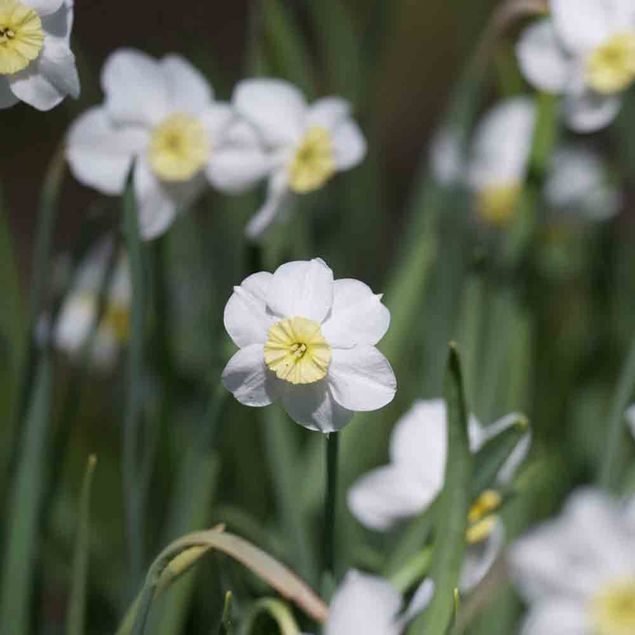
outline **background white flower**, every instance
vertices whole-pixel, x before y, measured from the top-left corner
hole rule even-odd
[[[408,608],[402,613],[403,600],[400,594],[390,583],[379,577],[365,574],[352,569],[346,576],[334,594],[329,610],[329,616],[323,628],[324,635],[398,635],[402,633],[407,623],[426,608],[432,597],[434,588],[431,581],[425,581],[415,593]]]
[[[348,504],[354,516],[367,527],[381,531],[390,530],[397,522],[419,515],[434,501],[443,488],[447,450],[447,427],[445,402],[441,399],[416,401],[413,406],[395,425],[390,444],[390,463],[371,471],[356,482],[348,493]],[[466,590],[477,584],[490,568],[502,546],[504,538],[503,528],[496,513],[501,501],[499,495],[494,490],[485,492],[477,501],[472,511],[472,524],[468,532],[470,545],[462,573],[461,587]],[[489,440],[517,422],[520,415],[511,414],[487,427],[482,427],[474,416],[469,419],[470,448],[475,452]],[[529,430],[516,447],[498,474],[497,484],[503,486],[512,479],[517,468],[529,450],[530,439]]]
[[[88,256],[77,272],[70,291],[65,299],[60,311],[53,335],[54,346],[75,358],[80,355],[89,336],[98,310],[100,288],[105,269],[111,256],[112,243],[106,241],[98,245]],[[122,345],[127,342],[129,331],[129,314],[132,292],[127,257],[121,256],[113,272],[107,303],[102,320],[97,330],[90,360],[99,370],[107,370],[113,366]]]
[[[568,123],[576,131],[591,132],[608,125],[618,113],[621,102],[621,93],[630,86],[635,78],[635,4],[630,0],[550,0],[551,16],[529,26],[522,35],[517,46],[517,54],[523,74],[532,85],[546,92],[565,95],[564,109]]]
[[[0,0],[0,109],[9,108],[20,100],[44,112],[55,107],[68,95],[77,98],[81,90],[74,57],[70,47],[70,39],[73,21],[73,0]]]
[[[630,431],[635,439],[635,404],[633,404],[626,410],[625,415],[626,421]]]
[[[294,194],[303,194],[319,189],[338,172],[350,169],[362,161],[366,153],[366,142],[356,123],[352,120],[350,104],[346,100],[336,97],[323,98],[309,105],[300,91],[290,83],[275,79],[251,79],[240,82],[234,91],[232,102],[238,113],[257,128],[262,143],[272,160],[272,171],[269,177],[267,198],[265,203],[248,225],[247,234],[253,238],[261,234],[275,219],[288,197]]]
[[[178,212],[184,210],[204,188],[207,177],[217,187],[231,191],[239,191],[265,175],[269,168],[269,159],[258,151],[258,141],[252,128],[237,118],[228,105],[214,101],[212,89],[204,77],[182,57],[171,54],[158,61],[139,51],[125,49],[113,53],[105,63],[101,80],[106,99],[104,105],[87,110],[70,128],[67,144],[67,157],[74,174],[79,181],[106,194],[117,195],[122,193],[127,175],[134,159],[134,185],[139,212],[141,235],[146,239],[157,237],[169,227]]]
[[[350,421],[354,412],[379,409],[391,401],[396,391],[396,380],[389,362],[375,347],[387,331],[390,321],[389,311],[367,285],[354,279],[334,280],[332,270],[320,259],[285,263],[273,273],[262,272],[251,275],[236,287],[225,308],[224,322],[227,332],[240,349],[229,361],[223,372],[223,384],[242,403],[249,406],[266,406],[279,399],[291,417],[305,427],[327,433],[340,429]]]
[[[573,493],[559,518],[543,524],[515,543],[509,553],[509,567],[518,588],[529,604],[529,612],[522,632],[526,635],[624,635],[635,632],[635,506],[631,500],[630,507],[614,501],[600,490],[586,489]]]

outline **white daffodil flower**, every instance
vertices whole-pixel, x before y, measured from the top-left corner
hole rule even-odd
[[[323,627],[323,635],[399,635],[404,632],[407,623],[426,608],[433,596],[434,586],[431,581],[425,581],[415,593],[407,609],[402,612],[403,600],[398,591],[387,581],[379,577],[366,574],[353,570],[348,572],[344,579],[337,589],[330,604],[329,615]]]
[[[99,245],[91,252],[78,270],[69,293],[63,302],[53,333],[53,342],[56,348],[66,353],[72,358],[78,358],[82,352],[92,329],[98,308],[101,282],[112,250],[110,241]],[[132,292],[127,259],[123,255],[114,269],[104,314],[96,333],[90,360],[98,370],[107,370],[112,368],[122,345],[126,343],[129,333],[129,314]]]
[[[572,495],[559,518],[546,522],[515,543],[509,552],[509,568],[517,587],[529,604],[529,611],[522,630],[523,635],[628,635],[635,632],[635,499],[625,505],[611,499],[600,490],[584,489]]]
[[[77,98],[81,90],[74,57],[70,47],[70,38],[73,20],[73,0],[0,0],[0,109],[8,108],[22,101],[44,112],[55,107],[68,95]]]
[[[389,464],[373,470],[358,480],[348,492],[348,505],[354,516],[366,527],[380,531],[388,530],[398,522],[421,514],[437,497],[443,489],[447,451],[447,432],[446,409],[444,400],[417,400],[412,408],[397,422],[391,437]],[[480,495],[470,510],[467,535],[468,549],[461,577],[461,590],[469,590],[481,581],[495,560],[503,544],[504,530],[497,512],[502,502],[501,494],[495,489],[489,489]],[[482,427],[474,417],[470,417],[469,426],[470,445],[473,452],[477,451],[489,440],[519,421],[519,415],[511,414],[487,427]],[[506,486],[529,450],[530,436],[528,429],[527,435],[522,438],[498,474],[496,486]]]
[[[138,205],[141,235],[145,240],[153,239],[167,230],[179,212],[187,208],[204,188],[207,179],[215,186],[226,191],[241,191],[269,172],[269,159],[261,152],[253,128],[239,120],[227,104],[214,101],[212,89],[202,74],[179,55],[169,55],[158,61],[140,51],[124,49],[115,52],[108,58],[102,71],[101,82],[105,97],[104,104],[86,111],[71,127],[67,141],[67,158],[76,179],[108,195],[118,195],[123,192],[127,175],[134,161],[134,188]]]
[[[251,275],[236,287],[225,308],[224,321],[227,332],[240,349],[229,361],[223,372],[223,383],[238,401],[248,406],[266,406],[279,398],[290,416],[298,423],[310,429],[327,433],[341,429],[350,421],[355,411],[371,411],[383,407],[393,399],[396,389],[396,380],[389,362],[375,347],[387,331],[390,321],[389,311],[367,285],[354,279],[333,280],[333,271],[320,259],[285,263],[273,273],[262,272]]]
[[[564,105],[565,115],[571,128],[580,132],[590,132],[608,126],[620,110],[622,93],[635,81],[635,3],[631,0],[550,0],[551,15],[529,26],[522,35],[517,45],[517,54],[523,74],[534,87],[550,93],[565,95]]]
[[[289,196],[305,194],[319,189],[337,173],[354,167],[362,161],[366,153],[366,142],[359,128],[351,117],[351,106],[346,100],[336,97],[323,98],[309,105],[300,91],[288,82],[274,79],[251,79],[240,82],[234,91],[232,102],[237,112],[257,129],[262,143],[272,160],[272,170],[269,177],[266,202],[250,222],[246,230],[251,239],[259,236],[276,218]]]
[[[511,221],[519,200],[527,173],[537,112],[534,100],[528,97],[513,97],[505,100],[491,109],[477,125],[466,166],[461,168],[457,135],[447,131],[436,144],[436,153],[432,157],[433,174],[441,184],[452,185],[451,175],[467,173],[467,184],[474,194],[475,200],[474,207],[477,218],[484,223],[496,227],[504,227]],[[543,192],[545,200],[553,215],[563,220],[601,221],[609,219],[620,210],[621,197],[602,161],[596,153],[584,145],[565,143],[556,148],[547,171]]]

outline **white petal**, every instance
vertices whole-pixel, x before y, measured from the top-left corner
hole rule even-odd
[[[607,0],[607,5],[609,8],[609,17],[610,27],[613,32],[623,32],[632,29],[635,24],[635,3],[631,0]]]
[[[80,91],[79,80],[75,63],[75,58],[69,47],[59,38],[47,38],[42,52],[39,58],[25,69],[9,77],[10,88],[18,98],[39,110],[46,111],[55,107],[68,95],[77,98]]]
[[[288,188],[287,175],[285,170],[277,170],[270,178],[268,183],[267,194],[265,202],[262,206],[250,220],[245,230],[247,237],[251,240],[258,240],[263,234],[276,220],[281,214],[292,195]]]
[[[404,626],[427,608],[434,597],[435,585],[431,579],[425,579],[416,590],[407,608],[404,612],[400,619],[400,623]]]
[[[568,94],[565,103],[565,115],[569,126],[576,132],[585,133],[595,132],[609,125],[616,117],[621,107],[621,98],[617,96],[609,96],[601,95],[588,91]]]
[[[21,0],[25,5],[36,10],[37,13],[41,16],[49,15],[59,10],[65,0]]]
[[[371,346],[358,346],[352,349],[333,349],[331,363],[328,373],[328,379],[334,396],[337,402],[344,407],[354,411],[372,411],[383,407],[393,400],[396,390],[396,379],[393,371],[387,359],[375,348]]]
[[[107,60],[102,71],[101,84],[106,97],[105,104],[112,117],[118,121],[148,125],[156,125],[169,113],[168,103],[167,82],[160,63],[144,53],[131,49],[120,49],[112,54]]]
[[[336,167],[341,171],[352,168],[360,163],[366,155],[367,149],[367,145],[364,136],[356,123],[351,120],[347,120],[339,125],[333,132],[332,138]]]
[[[173,184],[164,183],[158,180],[145,160],[139,159],[135,167],[134,182],[136,199],[139,215],[139,227],[142,240],[152,240],[165,232],[174,221],[177,214],[186,209],[199,193],[203,184],[202,180],[196,177],[188,182]]]
[[[329,615],[324,631],[325,635],[398,635],[400,629],[395,619],[402,605],[401,595],[389,583],[378,577],[362,574],[356,571],[351,571],[346,576],[344,580],[338,588],[331,602]]]
[[[266,310],[265,296],[273,274],[261,272],[252,275],[245,279],[239,287],[234,287],[234,291],[225,308],[224,317],[224,325],[229,335],[237,346],[243,347],[258,343],[265,344],[268,330],[275,320]]]
[[[279,267],[275,272],[267,293],[267,305],[273,312],[282,317],[304,317],[321,323],[331,308],[333,300],[333,271],[320,259],[314,259],[309,261],[296,261],[287,263]]]
[[[635,403],[626,410],[625,415],[626,420],[630,431],[635,439]]]
[[[586,635],[592,632],[593,625],[587,619],[588,611],[585,605],[565,598],[554,598],[531,608],[521,630],[521,635]]]
[[[318,126],[329,130],[333,130],[341,123],[345,120],[350,117],[351,109],[351,105],[347,100],[337,97],[327,97],[315,101],[309,108],[307,115],[307,126]]]
[[[180,55],[171,54],[164,57],[160,62],[160,66],[165,78],[169,103],[169,109],[174,112],[199,113],[211,105],[213,98],[212,88],[201,72]]]
[[[222,378],[223,384],[242,405],[256,407],[270,405],[279,395],[279,381],[267,368],[264,361],[263,345],[255,344],[240,350],[231,358],[223,371]]]
[[[304,129],[307,104],[301,92],[290,83],[275,79],[251,79],[240,82],[235,89],[232,102],[239,113],[255,126],[266,143],[275,146],[293,144],[298,141]]]
[[[443,483],[447,450],[447,427],[445,402],[439,398],[432,400],[417,400],[409,411],[399,419],[395,426],[391,437],[390,448],[390,456],[392,462],[418,475],[421,483],[429,483],[438,493]]]
[[[231,130],[237,127],[239,123],[248,128],[250,127],[236,118],[237,116],[229,104],[221,102],[207,103],[197,115],[207,130],[212,140],[212,145],[215,150],[219,144],[223,144],[230,136]]]
[[[330,314],[322,326],[322,333],[331,346],[339,348],[350,348],[359,344],[375,345],[383,338],[390,324],[390,311],[381,303],[381,296],[374,294],[366,284],[353,279],[341,279],[335,281],[333,287],[333,303]]]
[[[365,526],[378,531],[385,531],[393,527],[398,521],[418,515],[432,502],[438,493],[438,489],[421,482],[415,476],[412,471],[403,469],[398,465],[394,464],[375,469],[362,477],[349,489],[347,497],[349,509],[356,519]]]
[[[527,81],[535,87],[550,93],[562,93],[565,89],[571,69],[571,60],[562,47],[554,29],[553,22],[549,19],[543,19],[527,27],[521,36],[516,48],[517,55],[521,69]]]
[[[0,109],[5,109],[10,107],[16,104],[19,100],[14,94],[11,90],[9,83],[6,77],[0,77]]]
[[[106,194],[113,195],[121,194],[125,185],[125,180],[132,164],[133,157],[144,147],[147,140],[147,132],[137,126],[115,126],[103,107],[97,107],[89,110],[78,118],[70,128],[67,139],[66,155],[74,175],[81,183],[93,187]]]
[[[505,100],[488,112],[477,128],[470,159],[468,179],[474,188],[479,189],[486,186],[503,184],[523,179],[529,158],[535,121],[536,111],[533,100],[523,97],[516,97]]]
[[[322,380],[312,384],[296,385],[285,383],[282,389],[282,401],[285,409],[293,420],[311,430],[328,433],[340,430],[352,419],[354,413],[342,407],[334,400],[328,385],[326,381]]]
[[[460,589],[464,592],[469,592],[479,584],[487,574],[503,549],[505,534],[503,523],[498,520],[492,532],[482,543],[468,546],[465,556],[461,572]]]
[[[581,53],[590,50],[599,44],[610,35],[610,13],[604,0],[551,0],[550,5],[551,11],[557,32],[559,36],[570,50]]]
[[[439,130],[435,135],[431,145],[430,156],[431,167],[434,177],[441,185],[448,186],[458,184],[464,179],[465,165],[459,132],[451,127],[447,126]]]
[[[68,46],[70,46],[70,39],[73,23],[74,14],[73,9],[73,3],[67,0],[57,11],[42,18],[42,26],[47,39],[56,38]]]

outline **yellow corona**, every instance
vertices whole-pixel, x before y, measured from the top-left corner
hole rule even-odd
[[[15,0],[0,0],[0,75],[12,75],[24,69],[39,56],[44,44],[44,33],[40,17],[36,11]]]
[[[614,94],[627,88],[635,78],[635,32],[627,32],[614,35],[594,50],[587,62],[587,83],[595,91],[604,94]]]
[[[319,189],[335,174],[336,167],[332,142],[330,134],[326,129],[319,127],[312,127],[307,132],[301,142],[289,166],[289,187],[296,193],[305,193]]]

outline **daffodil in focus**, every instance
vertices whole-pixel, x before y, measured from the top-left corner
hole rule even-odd
[[[527,27],[517,44],[517,54],[521,68],[527,80],[538,89],[551,93],[564,95],[565,116],[572,129],[581,132],[595,131],[609,125],[620,110],[622,93],[635,81],[635,5],[632,0],[550,0],[551,15]]]
[[[346,100],[336,97],[323,98],[309,105],[300,91],[290,83],[274,79],[253,79],[240,82],[234,91],[232,102],[237,112],[257,129],[264,149],[271,158],[272,165],[268,183],[268,193],[265,203],[250,222],[246,233],[253,238],[259,236],[275,219],[292,196],[312,193],[321,188],[339,172],[352,168],[362,161],[366,153],[366,142],[359,128],[352,118],[350,105]]]
[[[435,500],[443,488],[447,450],[447,427],[445,402],[438,400],[420,400],[398,421],[393,431],[390,446],[390,463],[372,471],[358,480],[348,492],[348,505],[354,516],[366,527],[379,531],[389,530],[399,522],[419,515]],[[499,514],[502,503],[502,492],[512,479],[517,468],[527,454],[530,438],[528,429],[503,465],[492,488],[481,492],[469,511],[467,537],[468,548],[461,577],[461,589],[466,591],[478,584],[493,564],[504,543],[504,530]],[[523,419],[519,415],[511,414],[487,427],[482,427],[474,417],[470,417],[469,424],[470,445],[473,452],[478,451],[486,442]]]
[[[78,98],[80,87],[74,56],[70,47],[70,39],[73,21],[73,0],[0,0],[0,109],[11,107],[20,100],[42,111],[47,111],[58,105],[67,95]]]
[[[396,389],[396,380],[389,362],[375,347],[387,331],[390,321],[389,311],[367,285],[354,279],[334,280],[332,270],[320,259],[285,263],[273,273],[262,272],[251,275],[236,287],[225,308],[224,321],[227,332],[240,349],[231,359],[223,371],[223,383],[238,401],[248,406],[266,406],[279,399],[291,418],[305,427],[327,433],[341,429],[349,422],[355,411],[371,411],[383,407],[393,399]]]
[[[404,632],[407,623],[426,608],[432,598],[434,587],[430,581],[425,581],[415,593],[408,607],[403,611],[403,600],[400,594],[390,583],[379,577],[352,570],[346,576],[336,591],[330,605],[328,618],[323,628],[324,635],[351,635],[359,633],[365,635],[399,635]]]
[[[97,317],[100,290],[105,270],[108,266],[112,247],[110,242],[103,242],[92,251],[78,270],[73,281],[71,289],[63,303],[53,331],[53,343],[57,349],[66,353],[73,359],[77,359],[81,356]],[[112,276],[102,318],[97,328],[91,351],[91,361],[98,370],[108,370],[114,365],[121,347],[126,344],[129,336],[129,317],[132,292],[127,257],[121,256],[115,266]]]
[[[71,127],[67,141],[67,157],[75,177],[84,184],[109,195],[120,195],[123,191],[127,175],[134,161],[134,188],[139,212],[141,237],[149,240],[165,232],[177,215],[191,204],[209,182],[226,191],[240,191],[265,175],[269,168],[269,160],[260,150],[254,129],[238,119],[228,105],[214,100],[212,89],[202,74],[179,55],[168,55],[159,61],[137,50],[125,49],[114,52],[108,59],[102,71],[101,82],[105,97],[104,104],[86,111]]]
[[[635,501],[617,502],[600,490],[587,489],[573,493],[560,517],[538,527],[516,542],[510,550],[509,564],[513,580],[530,607],[522,631],[523,635],[627,635],[635,633]]]

